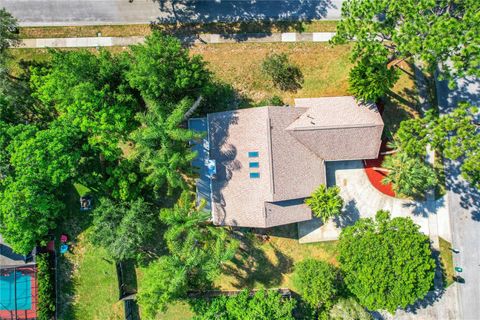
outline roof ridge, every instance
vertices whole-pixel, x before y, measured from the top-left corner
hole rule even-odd
[[[289,128],[286,128],[287,131],[296,131],[317,130],[333,129],[337,128],[339,129],[348,128],[363,128],[380,126],[379,124],[373,123],[368,123],[366,124],[348,124],[334,125],[326,126],[328,125],[318,126],[314,125],[310,126]]]

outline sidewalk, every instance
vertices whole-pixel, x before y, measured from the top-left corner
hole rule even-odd
[[[194,44],[240,43],[238,42],[263,43],[290,42],[327,42],[336,34],[333,32],[316,32],[312,33],[276,33],[230,34],[203,34],[196,36],[181,37],[180,40],[185,43]],[[64,48],[87,47],[100,47],[127,46],[144,42],[144,36],[133,36],[131,37],[91,37],[69,38],[53,38],[31,39],[23,39],[20,48]]]

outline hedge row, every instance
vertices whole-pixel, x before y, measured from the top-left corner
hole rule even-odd
[[[55,291],[53,271],[51,259],[49,259],[49,254],[43,253],[36,256],[37,270],[38,296],[37,313],[37,320],[50,320],[54,318],[55,306]]]

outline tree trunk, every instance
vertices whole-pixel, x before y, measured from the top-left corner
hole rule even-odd
[[[199,96],[196,101],[195,101],[190,109],[185,113],[184,118],[185,121],[194,113],[200,104],[203,99],[203,97],[201,96]]]
[[[376,171],[378,171],[386,173],[390,173],[391,171],[391,170],[379,167],[373,167],[372,169]]]
[[[380,152],[380,155],[388,155],[393,154],[399,151],[397,150],[392,150],[388,151]]]

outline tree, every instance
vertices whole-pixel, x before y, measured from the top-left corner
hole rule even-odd
[[[252,296],[247,289],[237,295],[228,297],[226,296],[215,298],[210,301],[202,300],[194,301],[193,308],[196,314],[193,320],[207,320],[211,319],[228,320],[291,320],[295,319],[293,313],[296,303],[294,299],[288,298],[283,298],[278,292],[271,290],[272,291],[259,290]]]
[[[394,154],[386,156],[381,166],[388,171],[388,175],[386,175],[382,181],[383,184],[387,184],[392,183],[392,187],[396,194],[407,196],[421,197],[429,190],[435,187],[438,183],[438,179],[435,171],[430,164],[426,163],[423,158],[419,157],[412,158],[403,152],[398,152]]]
[[[99,205],[93,210],[93,229],[91,234],[91,238],[93,242],[106,248],[109,253],[114,259],[119,260],[135,259],[140,262],[147,257],[156,257],[154,249],[158,244],[158,240],[155,239],[159,226],[159,219],[151,204],[147,203],[141,198],[128,202],[117,203],[107,198],[102,198]]]
[[[338,186],[335,186],[327,188],[325,185],[321,185],[312,193],[311,197],[306,199],[305,202],[311,209],[314,215],[322,219],[325,224],[330,218],[340,214],[344,203],[343,200],[339,194],[340,190]]]
[[[188,278],[187,269],[175,256],[163,256],[146,267],[143,280],[140,284],[137,296],[137,300],[143,311],[142,316],[144,315],[147,319],[154,319],[158,312],[166,311],[168,303],[185,297],[188,289]]]
[[[338,293],[337,286],[337,281],[338,277],[336,269],[326,262],[312,259],[306,259],[295,265],[294,281],[295,285],[299,290],[302,296],[302,299],[308,303],[312,307],[316,309],[322,309],[327,310],[333,305],[333,300]]]
[[[428,111],[423,118],[417,118],[404,121],[400,124],[400,127],[395,136],[395,143],[399,151],[406,153],[412,159],[423,157],[426,155],[426,148],[428,144],[434,149],[438,149],[442,150],[445,157],[454,160],[462,159],[463,161],[461,168],[462,176],[475,187],[480,187],[480,168],[477,164],[478,155],[480,152],[480,136],[478,133],[478,124],[475,119],[478,112],[478,108],[469,104],[463,103],[450,113],[439,116],[432,111]]]
[[[375,101],[383,96],[392,88],[399,77],[398,69],[388,67],[385,61],[374,61],[374,59],[370,57],[364,57],[350,70],[349,77],[350,92],[358,98],[365,101]]]
[[[28,254],[39,242],[45,244],[44,237],[50,230],[54,228],[56,219],[64,208],[63,203],[58,200],[53,193],[48,184],[40,181],[33,183],[29,180],[21,177],[13,180],[10,176],[2,181],[2,186],[3,190],[0,193],[0,232],[6,241],[16,253]]]
[[[132,46],[132,51],[130,69],[127,75],[131,86],[139,90],[144,98],[149,104],[154,103],[162,103],[161,106],[166,108],[163,110],[163,115],[167,115],[172,110],[167,107],[172,107],[181,100],[186,97],[191,98],[196,98],[210,81],[211,76],[205,67],[205,63],[200,56],[196,55],[190,56],[188,50],[183,48],[179,40],[171,36],[164,35],[158,31],[154,31],[151,35],[147,37],[144,44]]]
[[[333,306],[330,310],[329,315],[332,320],[372,320],[373,318],[354,298],[350,297],[351,298],[340,298]]]
[[[7,49],[13,46],[17,46],[19,44],[20,40],[18,32],[18,21],[4,8],[0,8],[0,64],[4,65],[2,64],[6,61],[2,61],[7,55]]]
[[[82,136],[75,127],[71,127],[55,123],[53,123],[51,128],[44,130],[37,131],[24,141],[20,136],[16,136],[9,147],[11,152],[10,164],[15,168],[15,175],[26,177],[32,181],[40,180],[47,181],[53,186],[58,187],[66,181],[77,176],[82,157],[82,152],[78,145],[78,141],[82,139]]]
[[[122,57],[112,56],[107,50],[101,50],[99,56],[84,50],[78,51],[53,51],[50,66],[33,68],[31,78],[31,84],[35,91],[35,96],[45,105],[53,105],[57,114],[56,121],[61,121],[70,126],[74,127],[87,136],[87,145],[81,148],[88,147],[107,161],[116,161],[121,153],[119,142],[124,141],[132,130],[138,125],[134,118],[135,113],[140,110],[141,104],[137,93],[129,86],[124,74],[129,65]]]
[[[159,311],[163,311],[167,308],[167,304],[173,301],[186,298],[187,289],[205,290],[211,287],[213,282],[220,272],[224,264],[233,258],[238,247],[238,243],[224,228],[212,226],[208,223],[209,213],[202,211],[201,207],[196,206],[191,193],[183,192],[177,203],[173,208],[165,208],[160,212],[161,220],[166,224],[168,228],[164,235],[169,253],[148,266],[149,272],[145,273],[144,281],[145,285],[140,287],[138,301],[149,317],[154,318]]]
[[[361,60],[367,57],[380,61],[392,62],[414,57],[425,63],[430,70],[434,70],[438,63],[442,64],[442,69],[452,76],[480,75],[478,64],[480,57],[479,19],[478,14],[480,3],[475,0],[466,0],[461,2],[450,0],[431,1],[427,0],[407,0],[399,2],[394,2],[387,0],[374,1],[364,0],[347,0],[342,5],[342,19],[337,27],[337,32],[332,42],[338,44],[355,40],[352,55],[352,60]],[[453,69],[447,64],[450,59],[453,63]]]
[[[188,186],[186,173],[191,173],[191,162],[196,156],[196,152],[192,151],[189,145],[189,141],[200,138],[201,135],[191,130],[185,129],[180,126],[183,121],[183,115],[189,108],[192,102],[188,99],[184,99],[173,108],[173,112],[167,116],[163,115],[162,108],[155,105],[151,105],[145,114],[138,114],[137,119],[143,125],[131,134],[132,139],[135,144],[135,158],[139,162],[141,171],[147,174],[146,182],[153,186],[157,192],[166,185],[168,195],[172,194],[173,190],[178,189],[186,189]]]
[[[398,308],[404,308],[425,296],[432,287],[435,274],[435,262],[432,256],[429,238],[419,231],[419,227],[409,218],[399,217],[392,219],[387,211],[378,211],[375,220],[368,218],[359,220],[353,225],[342,230],[339,241],[339,259],[347,288],[356,296],[361,304],[371,310],[385,309],[392,313]]]
[[[192,287],[201,289],[208,287],[219,274],[222,266],[233,258],[238,247],[238,241],[233,238],[224,228],[214,226],[207,222],[212,214],[205,212],[201,206],[197,208],[190,192],[184,191],[177,204],[172,208],[168,208],[162,209],[160,215],[162,221],[169,227],[164,234],[167,246],[171,255],[175,256],[187,266],[189,271],[189,281]]]
[[[284,53],[279,54],[272,54],[268,56],[263,60],[262,65],[262,69],[263,73],[272,79],[274,86],[282,90],[287,91],[296,91],[301,88],[303,81],[303,76],[299,68],[291,63],[289,61],[288,56]]]

